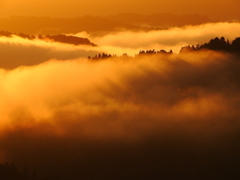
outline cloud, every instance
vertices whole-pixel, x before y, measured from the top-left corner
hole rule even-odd
[[[239,36],[240,24],[238,23],[230,23],[224,22],[222,23],[209,23],[195,26],[177,27],[165,30],[158,30],[146,32],[138,32],[126,31],[114,33],[110,33],[103,36],[96,37],[92,37],[85,33],[79,33],[78,36],[87,36],[95,43],[101,46],[106,48],[111,47],[122,49],[122,52],[128,52],[132,55],[138,54],[139,50],[154,49],[158,50],[159,49],[164,49],[168,50],[171,49],[175,52],[178,53],[182,46],[191,45],[202,44],[209,41],[211,39],[217,37],[221,37],[223,36],[231,41],[232,40]],[[111,50],[115,53],[120,54],[112,48]]]
[[[53,60],[29,67],[22,67],[12,70],[1,70],[0,77],[0,95],[1,133],[0,137],[1,159],[15,162],[19,164],[29,164],[39,169],[43,174],[48,172],[59,173],[63,176],[83,178],[90,177],[105,177],[112,178],[116,176],[120,178],[132,176],[138,178],[153,173],[157,177],[168,177],[169,172],[174,172],[170,177],[179,176],[183,177],[189,169],[196,172],[201,178],[201,171],[213,175],[216,171],[209,171],[213,166],[217,168],[224,167],[228,173],[231,169],[227,166],[232,156],[237,156],[236,141],[239,135],[239,96],[239,61],[235,56],[208,51],[203,51],[176,55],[143,56],[129,60],[118,58],[99,61],[68,60],[64,61]],[[93,168],[93,174],[88,173]],[[193,178],[194,173],[188,175]],[[182,168],[179,173],[180,163]],[[197,168],[192,168],[192,164]]]
[[[10,69],[16,68],[20,66],[27,66],[36,65],[51,59],[55,59],[64,60],[78,58],[85,58],[88,56],[93,56],[99,52],[87,46],[76,46],[65,44],[53,42],[47,42],[36,39],[37,40],[31,40],[25,39],[15,36],[11,38],[4,37],[0,37],[0,51],[1,55],[0,66],[1,68]]]
[[[85,33],[87,32],[78,33],[77,36],[90,38],[90,41],[98,45],[97,47],[85,46],[76,46],[53,42],[47,42],[39,40],[28,40],[15,36],[11,38],[4,37],[0,37],[0,51],[1,55],[0,66],[1,68],[10,69],[16,68],[20,66],[27,66],[36,65],[51,59],[63,60],[85,58],[89,56],[94,56],[100,53],[104,53],[120,55],[126,53],[132,56],[138,54],[140,50],[147,50],[152,49],[159,50],[164,49],[168,51],[171,49],[176,53],[178,53],[182,46],[201,44],[209,41],[211,38],[223,36],[231,41],[235,38],[239,36],[240,24],[238,23],[211,23],[195,26],[187,26],[183,28],[174,28],[166,30],[162,30],[145,32],[135,32],[123,31],[115,33],[108,32],[110,34],[95,36]]]
[[[107,42],[105,36],[99,38],[103,46],[93,47],[71,46],[58,43],[25,40],[17,37],[11,39],[0,37],[1,45],[6,51],[13,48],[6,56],[13,62],[18,62],[14,69],[6,68],[14,66],[10,63],[0,70],[0,112],[1,116],[0,125],[0,161],[13,161],[20,166],[26,164],[37,169],[43,177],[52,176],[61,177],[67,179],[158,179],[174,179],[185,176],[189,179],[202,179],[206,176],[212,179],[219,177],[235,177],[238,172],[233,168],[239,166],[238,149],[238,141],[240,129],[238,120],[240,116],[239,109],[240,100],[239,87],[239,57],[229,54],[210,51],[201,51],[166,55],[140,56],[128,59],[122,58],[114,58],[98,61],[92,61],[81,58],[84,53],[107,51],[111,48],[111,52],[117,52],[129,47],[125,44],[115,45],[115,36],[111,35],[113,41]],[[198,42],[203,39],[208,37],[206,29],[214,28],[216,33],[223,27],[229,29],[238,24],[216,24],[185,28],[190,40]],[[175,37],[181,37],[181,29],[173,29],[168,32],[170,40],[162,43],[171,46],[177,45],[170,34],[176,33]],[[133,39],[129,36],[128,41],[135,39],[145,47],[145,37],[136,33]],[[21,66],[23,61],[33,60],[27,66]],[[138,47],[130,44],[130,50],[136,51]],[[233,32],[230,36],[225,37],[230,39],[237,35]],[[195,30],[200,29],[197,37]],[[27,51],[30,55],[23,56]],[[219,173],[219,168],[224,170]]]

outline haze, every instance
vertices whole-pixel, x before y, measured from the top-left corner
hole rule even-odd
[[[4,0],[0,2],[0,16],[4,17],[8,17],[13,15],[36,16],[66,17],[73,17],[85,15],[89,14],[94,15],[107,15],[128,12],[138,13],[145,14],[149,14],[163,12],[167,12],[181,15],[182,14],[201,14],[205,15],[214,20],[229,20],[240,19],[239,6],[240,8],[240,0],[231,0],[227,1],[223,0],[194,0],[196,1],[188,0],[160,0],[144,0],[140,1],[136,0],[114,0],[116,1],[108,0],[90,0],[86,1],[80,0],[64,0],[60,1],[56,0],[37,0],[33,1],[29,0]]]
[[[1,0],[0,6],[0,180],[159,180],[174,180],[178,179],[191,180],[240,179],[239,169],[240,165],[239,147],[240,127],[240,25],[239,0],[168,0],[117,0],[113,1],[107,0],[61,0]]]

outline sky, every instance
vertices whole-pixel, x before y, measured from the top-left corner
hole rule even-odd
[[[4,17],[8,17],[13,15],[36,16],[66,17],[73,17],[85,15],[101,15],[101,16],[114,14],[128,12],[147,14],[166,12],[169,12],[175,14],[193,14],[195,13],[204,15],[209,16],[210,19],[215,20],[229,20],[240,19],[240,15],[239,10],[240,4],[239,0],[194,0],[196,1],[188,0],[144,0],[140,1],[134,0],[118,0],[114,1],[108,0],[90,0],[86,1],[80,0],[63,0],[59,1],[55,0],[37,0],[33,1],[29,0],[1,0],[0,5],[1,5],[0,16]]]
[[[224,36],[231,43],[240,33],[240,22],[212,22],[204,24],[146,31],[140,30],[133,31],[122,29],[101,33],[97,36],[88,32],[79,32],[71,35],[87,38],[98,46],[72,45],[44,39],[25,39],[16,35],[0,37],[0,149],[0,163],[13,162],[22,170],[25,165],[31,170],[35,168],[43,180],[68,179],[127,179],[136,180],[155,179],[235,179],[239,173],[240,159],[239,154],[240,120],[240,87],[239,83],[240,73],[239,54],[207,50],[178,52],[183,46],[207,43],[210,39]],[[2,0],[0,4],[0,16],[7,17],[12,15],[66,17],[74,17],[87,14],[102,15],[130,12],[148,14],[167,11],[176,14],[196,13],[206,15],[213,19],[227,20],[239,18],[239,0],[218,0],[206,1],[174,0],[170,1],[148,0],[139,1],[115,0],[64,1],[56,0],[20,0]],[[143,55],[133,58],[120,57],[124,52],[133,57],[141,50],[153,50],[172,49],[174,53],[170,54]],[[108,59],[91,60],[86,57],[104,53],[118,55]]]

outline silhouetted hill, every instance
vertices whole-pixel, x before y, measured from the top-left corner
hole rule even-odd
[[[89,45],[96,46],[96,45],[90,42],[89,39],[86,38],[82,38],[74,36],[60,35],[46,35],[45,38],[49,38],[51,40],[58,42],[71,44],[76,45]]]
[[[21,33],[12,33],[8,31],[0,31],[0,36],[11,37],[14,35],[17,36],[27,39],[32,40],[37,39],[46,40],[44,41],[48,40],[56,42],[71,44],[76,45],[84,45],[97,46],[94,43],[90,42],[90,40],[89,39],[75,36],[69,36],[61,34],[57,35],[36,35],[38,36],[32,35]]]
[[[21,32],[29,34],[54,34],[77,33],[83,31],[92,32],[103,32],[116,31],[120,29],[133,30],[150,30],[158,28],[168,28],[174,26],[194,25],[199,24],[210,22],[209,18],[205,16],[195,14],[178,16],[173,14],[167,13],[161,13],[149,15],[145,15],[130,13],[122,13],[124,14],[111,15],[103,17],[99,16],[92,16],[88,15],[80,17],[74,18],[61,18],[39,17],[30,17],[14,16],[10,18],[0,19],[0,25],[1,29],[10,31],[15,32]]]
[[[225,52],[234,53],[240,54],[240,37],[235,38],[232,42],[231,44],[228,39],[226,41],[224,37],[219,38],[217,37],[212,39],[207,43],[203,43],[205,44],[199,45],[199,44],[195,46],[193,45],[191,46],[189,45],[185,47],[182,47],[181,51],[179,52],[194,51],[198,50],[207,49],[217,51],[221,51]]]
[[[127,24],[128,23],[122,23],[111,20],[104,17],[96,16],[85,16],[74,18],[64,19],[66,18],[61,18],[39,17],[30,17],[14,16],[8,19],[0,19],[0,25],[1,29],[16,32],[23,32],[29,34],[48,34],[52,35],[54,34],[58,34],[77,33],[83,31],[91,32],[100,31],[114,31],[120,28],[124,28],[133,30],[136,29],[140,29],[136,26]]]
[[[153,27],[162,28],[168,28],[174,26],[195,25],[210,22],[210,19],[206,16],[195,14],[190,14],[182,15],[180,16],[169,13],[160,13],[148,15],[144,15],[133,13],[123,13],[121,14],[120,14],[109,16],[106,18],[120,22],[124,22],[130,24],[141,26]]]

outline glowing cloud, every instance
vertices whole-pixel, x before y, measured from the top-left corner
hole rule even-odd
[[[230,41],[239,36],[240,27],[240,23],[229,23],[212,23],[194,26],[188,26],[181,28],[173,28],[166,30],[162,30],[146,32],[120,32],[112,34],[108,34],[104,36],[96,37],[92,37],[84,33],[77,34],[80,36],[86,36],[90,38],[94,42],[100,46],[105,47],[107,50],[108,48],[115,53],[120,54],[115,49],[122,49],[123,52],[130,52],[131,55],[138,53],[139,49],[164,49],[168,50],[171,49],[175,52],[178,53],[182,46],[191,45],[201,44],[207,42],[212,38],[217,37],[224,37],[230,40]]]
[[[2,68],[0,72],[0,112],[1,116],[0,125],[0,160],[13,161],[19,164],[30,164],[39,169],[47,176],[49,171],[67,179],[92,179],[108,177],[111,179],[129,177],[149,179],[147,177],[152,174],[159,179],[163,177],[165,179],[188,175],[192,180],[197,174],[201,178],[207,174],[215,175],[219,168],[225,169],[225,175],[233,170],[228,167],[230,159],[236,159],[232,164],[237,167],[239,162],[237,145],[240,129],[239,119],[240,91],[239,81],[240,73],[240,62],[238,56],[209,51],[197,51],[178,54],[160,54],[149,56],[141,55],[134,58],[110,58],[105,60],[93,61],[82,59],[82,53],[107,51],[111,54],[129,47],[134,51],[141,47],[148,48],[148,38],[161,42],[166,46],[172,47],[186,37],[185,43],[190,42],[200,43],[210,36],[218,36],[218,32],[224,29],[232,34],[220,34],[231,40],[239,31],[239,24],[221,23],[161,31],[144,33],[122,32],[118,34],[94,38],[101,46],[95,47],[70,46],[58,43],[25,40],[14,37],[12,39],[0,38],[0,44],[7,50],[14,48],[32,54],[31,58],[25,56],[19,57],[9,57],[10,53],[3,57],[11,59],[11,63],[2,67],[11,67],[13,62],[18,62],[21,58],[28,61],[32,59],[33,65],[24,66],[20,63],[14,65],[15,69],[9,70]],[[116,36],[128,38],[129,45]],[[111,53],[108,47],[117,49]],[[209,171],[213,167],[217,168],[213,171]],[[72,58],[71,53],[76,53]]]
[[[144,32],[119,32],[115,34],[110,34],[102,36],[92,36],[84,32],[77,34],[77,36],[86,37],[90,39],[90,41],[98,45],[97,47],[85,46],[76,46],[53,42],[49,42],[38,40],[28,40],[16,36],[11,38],[0,37],[0,52],[1,54],[0,67],[8,69],[12,69],[22,65],[34,65],[53,59],[63,60],[85,58],[89,56],[93,56],[100,53],[104,53],[120,55],[127,53],[132,56],[136,55],[141,50],[155,49],[156,50],[164,49],[168,51],[171,49],[177,54],[182,47],[190,44],[194,45],[204,43],[215,37],[219,37],[223,36],[230,41],[239,36],[240,27],[240,23],[217,23],[215,24],[207,24],[196,26],[189,26],[182,28],[174,28],[167,30]]]

